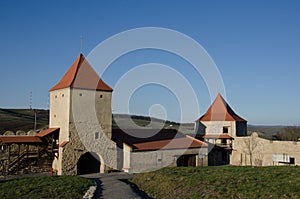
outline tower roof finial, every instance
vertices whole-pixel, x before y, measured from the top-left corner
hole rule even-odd
[[[80,39],[80,52],[82,55],[83,42],[83,38],[81,34]]]

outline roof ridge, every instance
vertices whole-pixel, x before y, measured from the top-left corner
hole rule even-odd
[[[82,53],[80,53],[77,65],[76,64],[76,69],[74,75],[74,77],[70,85],[71,86],[74,84],[76,77],[78,73],[78,71],[82,64],[85,59],[85,58]],[[81,60],[81,59],[83,59],[82,63]]]

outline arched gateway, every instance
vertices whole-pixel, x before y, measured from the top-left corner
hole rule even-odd
[[[77,175],[80,175],[92,173],[99,173],[100,171],[101,161],[99,157],[96,153],[90,152],[86,152],[80,157],[77,163]]]

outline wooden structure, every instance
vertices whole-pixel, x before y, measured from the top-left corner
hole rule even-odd
[[[37,169],[44,167],[52,167],[46,164],[51,164],[55,155],[58,151],[58,146],[59,128],[51,128],[40,132],[33,136],[0,136],[0,175],[4,176],[17,174],[29,172],[33,172],[33,168]]]

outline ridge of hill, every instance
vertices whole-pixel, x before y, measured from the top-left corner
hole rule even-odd
[[[43,129],[48,127],[49,119],[49,110],[41,109],[12,109],[0,108],[0,135],[7,131],[11,131],[15,132],[21,130],[26,132],[30,130],[34,129],[35,114],[36,112],[37,129]],[[113,129],[123,128],[128,129],[133,128],[131,120],[137,125],[144,128],[154,128],[177,129],[180,127],[182,132],[186,134],[194,134],[194,123],[185,123],[181,124],[177,122],[169,121],[147,116],[136,115],[120,114],[113,114],[113,120],[112,125]],[[253,125],[248,125],[248,134],[251,134],[253,132],[258,132],[259,136],[268,139],[274,139],[274,136],[281,134],[285,134],[287,126],[275,126]]]
[[[49,112],[48,110],[38,109],[6,109],[0,108],[0,134],[2,134],[6,132],[7,131],[11,131],[15,132],[19,130],[25,131],[26,132],[30,130],[34,129],[35,117],[35,113],[36,115],[36,129],[40,129],[47,128],[48,126],[48,120]]]

